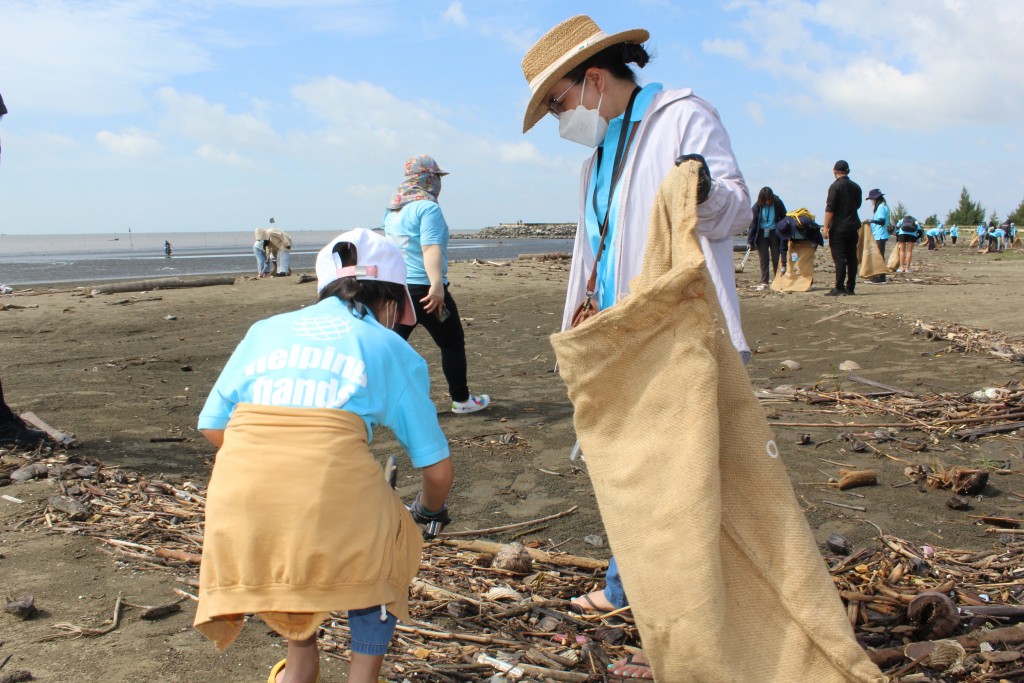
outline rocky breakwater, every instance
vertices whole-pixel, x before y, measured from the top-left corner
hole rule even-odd
[[[534,238],[557,239],[574,239],[577,225],[573,223],[505,223],[485,228],[475,233],[461,234],[457,237],[465,239],[515,239]],[[451,238],[456,238],[454,233]]]

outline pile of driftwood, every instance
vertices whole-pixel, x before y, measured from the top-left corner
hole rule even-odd
[[[987,353],[1014,363],[1024,363],[1024,341],[1010,338],[1006,335],[956,324],[925,323],[918,320],[914,327],[913,334],[924,335],[927,339],[948,342],[950,351],[969,353]]]
[[[420,573],[412,585],[412,624],[400,624],[386,666],[389,680],[430,682],[481,681],[499,673],[511,680],[603,681],[607,664],[640,645],[629,611],[604,615],[578,614],[569,609],[569,599],[598,587],[605,562],[559,553],[553,543],[528,546],[462,539],[473,532],[458,532],[426,546]],[[880,666],[903,680],[972,681],[1015,680],[1024,675],[1024,626],[1012,625],[1024,619],[1024,547],[1011,532],[993,538],[994,548],[979,552],[956,551],[905,541],[879,532],[878,546],[855,550],[841,536],[828,539],[834,554],[825,558],[859,639]],[[26,470],[55,480],[55,492],[42,507],[27,511],[16,525],[91,536],[119,560],[141,568],[170,572],[183,586],[195,586],[202,544],[205,487],[192,482],[174,483],[92,463],[68,462],[67,453],[18,464],[6,456],[0,477]],[[345,659],[349,641],[347,620],[335,614],[320,633],[321,646],[329,656]],[[1007,525],[988,519],[996,530]],[[17,485],[5,490],[17,494]]]
[[[757,393],[762,403],[773,404],[800,402],[810,405],[812,409],[801,408],[801,414],[820,413],[829,415],[832,421],[823,423],[771,421],[772,426],[817,427],[867,426],[863,423],[838,424],[834,421],[837,417],[850,419],[860,416],[875,418],[870,425],[877,428],[891,427],[917,430],[935,436],[947,436],[970,442],[984,435],[1008,432],[1024,427],[1024,386],[1013,383],[1002,387],[990,387],[966,394],[946,392],[922,395],[868,379],[852,373],[845,373],[820,382],[812,389],[800,389],[789,385]],[[874,387],[875,391],[857,391],[857,385]],[[923,450],[923,444],[918,444],[917,450]],[[883,434],[878,438],[890,439]]]
[[[901,680],[944,681],[985,681],[1018,680],[1024,675],[1024,624],[1024,606],[1019,603],[1024,590],[1024,543],[1013,542],[1012,537],[1003,538],[997,547],[975,553],[917,544],[879,532],[879,547],[850,552],[842,537],[829,538],[829,548],[850,554],[830,558],[831,572],[858,638],[876,664]]]

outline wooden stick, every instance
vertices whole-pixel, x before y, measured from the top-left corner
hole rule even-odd
[[[438,536],[445,537],[459,537],[480,535],[515,529],[548,521],[569,515],[575,513],[578,509],[578,505],[575,505],[568,510],[545,517],[524,522],[483,529],[448,532],[443,532]]]
[[[855,374],[850,373],[846,375],[846,378],[855,382],[869,386],[871,386],[905,396],[910,397],[917,396],[914,393],[894,386],[871,380]]]
[[[831,501],[823,500],[820,502],[830,505],[841,508],[849,509],[862,512],[867,511],[865,507],[846,504],[833,502]]]
[[[24,421],[41,430],[58,443],[67,447],[77,445],[76,437],[72,434],[62,432],[52,427],[32,412],[28,411],[21,414],[20,418]]]
[[[237,276],[225,275],[223,276],[208,276],[188,279],[176,277],[161,278],[137,281],[113,283],[93,287],[90,292],[91,297],[104,294],[182,288],[213,286],[218,285],[233,285]]]
[[[877,473],[872,470],[840,470],[840,480],[836,486],[840,490],[844,490],[861,486],[873,486],[877,484]]]
[[[526,548],[527,552],[535,561],[560,566],[575,567],[592,570],[606,570],[609,562],[592,558],[555,553],[551,553],[531,548]],[[474,552],[485,554],[493,554],[502,548],[503,544],[478,540],[469,541],[453,540],[442,540],[442,544]]]

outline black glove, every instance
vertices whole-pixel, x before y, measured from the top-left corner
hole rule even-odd
[[[697,200],[698,204],[702,204],[708,198],[711,188],[711,175],[710,170],[705,158],[700,154],[685,154],[676,158],[675,163],[677,166],[681,164],[685,161],[695,160],[700,162],[702,167],[699,171],[697,193]]]
[[[415,522],[424,526],[423,533],[424,539],[430,539],[440,534],[444,527],[451,522],[447,504],[443,505],[441,509],[437,511],[430,511],[425,508],[420,501],[418,494],[417,497],[409,508],[408,508]]]

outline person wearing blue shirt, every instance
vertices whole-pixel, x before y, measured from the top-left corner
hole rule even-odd
[[[924,233],[920,225],[913,216],[907,215],[901,220],[896,229],[897,247],[899,254],[899,266],[896,273],[912,273],[912,258],[914,246]]]
[[[956,245],[958,238],[959,229],[957,225],[953,225],[949,227],[949,231],[951,242],[954,246]]]
[[[940,242],[941,238],[941,228],[936,227],[928,229],[925,233],[928,244],[928,250],[935,250]]]
[[[747,243],[749,248],[757,248],[759,257],[761,281],[762,285],[769,285],[769,271],[773,278],[780,268],[780,242],[776,232],[776,224],[786,216],[786,208],[782,200],[776,196],[771,188],[766,186],[759,191],[757,202],[751,207],[752,217],[748,230]],[[782,272],[786,272],[786,263],[782,261]]]
[[[405,266],[399,248],[369,230],[357,229],[341,234],[319,252],[316,261],[319,300],[313,305],[256,322],[228,359],[199,416],[198,429],[219,449],[207,493],[204,543],[195,627],[223,651],[240,634],[246,613],[259,613],[265,623],[288,640],[287,656],[271,669],[270,682],[320,680],[316,630],[332,610],[347,610],[352,636],[350,682],[375,683],[398,618],[408,619],[408,584],[418,571],[421,543],[417,522],[437,531],[449,521],[446,502],[455,475],[449,449],[430,397],[427,364],[392,328],[415,322],[414,308],[405,283]],[[391,430],[422,474],[422,489],[408,510],[384,478],[367,445],[380,424]]]
[[[405,178],[394,194],[385,213],[383,225],[387,238],[400,248],[408,269],[409,289],[412,295],[416,314],[416,324],[396,326],[396,331],[407,341],[418,323],[424,327],[440,350],[442,369],[452,401],[451,412],[459,414],[472,413],[489,407],[490,397],[486,394],[475,395],[469,391],[465,337],[457,306],[449,290],[447,275],[447,250],[450,234],[438,202],[442,177],[448,173],[442,171],[434,159],[427,155],[418,155],[407,160],[404,169]]]
[[[983,224],[979,224],[976,229],[976,234],[978,241],[978,250],[986,250],[987,233],[988,233],[986,226]]]
[[[870,190],[866,198],[873,202],[874,210],[870,223],[873,237],[884,259],[886,250],[886,246],[889,234],[890,210],[883,194],[878,187]],[[872,277],[869,281],[875,283],[883,283],[887,281],[887,277],[884,273]]]

